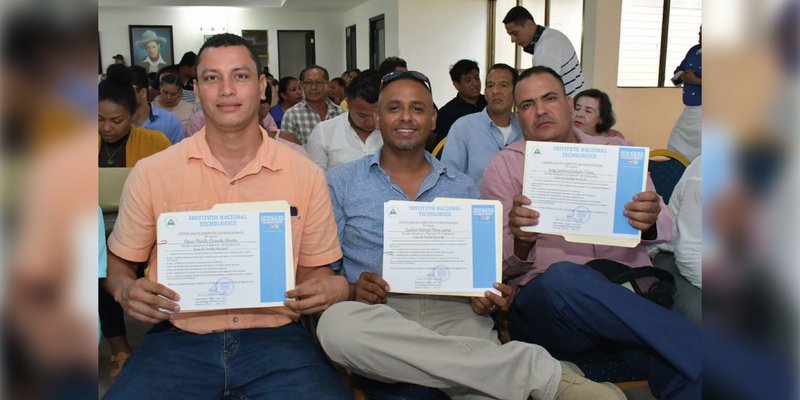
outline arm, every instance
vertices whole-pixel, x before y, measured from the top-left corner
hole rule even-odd
[[[180,310],[176,301],[180,300],[177,293],[162,285],[145,278],[136,278],[136,263],[121,258],[109,251],[107,276],[105,283],[107,288],[114,298],[130,316],[140,321],[153,324],[169,319],[173,313]]]
[[[317,124],[310,134],[305,148],[310,158],[323,170],[327,170],[328,162],[328,158],[323,141],[321,124]]]
[[[287,292],[285,296],[296,300],[286,300],[286,305],[295,312],[302,314],[310,314],[319,313],[338,302],[348,300],[350,293],[350,289],[345,277],[336,275],[330,267],[330,265],[315,267],[298,266],[296,277],[298,284],[294,289]]]
[[[513,174],[500,154],[490,162],[485,171],[481,185],[481,193],[483,198],[501,201],[504,210],[510,210],[503,214],[503,280],[505,281],[523,274],[532,268],[535,255],[535,247],[532,243],[528,244],[522,239],[518,240],[512,231],[509,221],[511,217],[510,211],[514,209],[514,196],[518,195],[521,190],[512,180]],[[525,256],[519,258],[517,254]],[[524,254],[527,248],[528,253]]]
[[[681,274],[700,288],[702,264],[702,182],[699,171],[699,157],[696,161],[698,170],[696,175],[690,177],[695,168],[691,165],[677,186],[669,206],[675,217],[674,237],[673,241],[676,265]]]

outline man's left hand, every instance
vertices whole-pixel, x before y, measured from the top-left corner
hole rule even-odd
[[[661,209],[658,195],[655,192],[649,191],[636,194],[633,198],[633,201],[625,204],[624,214],[629,220],[631,226],[643,232],[647,231],[654,226],[656,222]]]
[[[312,314],[319,313],[336,303],[342,301],[347,300],[349,296],[349,286],[345,277],[336,275],[328,275],[307,280],[286,293],[286,298],[294,298],[294,300],[287,300],[285,303],[287,307],[300,314]]]

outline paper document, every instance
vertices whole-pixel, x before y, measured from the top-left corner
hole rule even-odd
[[[631,226],[623,214],[625,203],[631,202],[634,195],[644,191],[646,186],[649,148],[642,147],[598,145],[528,141],[526,148],[523,194],[533,202],[530,207],[540,213],[538,225],[521,228],[526,231],[559,235],[572,242],[634,247],[640,242],[641,232]]]
[[[438,198],[433,202],[391,201],[384,203],[384,235],[383,278],[389,283],[392,292],[403,293],[466,296],[483,296],[487,289],[499,294],[492,286],[494,282],[500,282],[502,271],[502,204],[497,201]]]
[[[220,204],[207,211],[161,213],[157,225],[158,282],[176,291],[180,296],[179,304],[182,312],[225,309],[282,306],[285,300],[285,291],[294,288],[294,274],[290,209],[289,204],[284,201]]]

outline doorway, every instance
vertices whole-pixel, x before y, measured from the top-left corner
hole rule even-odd
[[[316,63],[315,58],[315,38],[313,30],[300,31],[298,30],[278,30],[278,37],[279,77],[292,76],[299,79],[300,72],[308,66]]]

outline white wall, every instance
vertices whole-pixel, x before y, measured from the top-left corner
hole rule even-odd
[[[487,4],[485,0],[401,0],[399,4],[399,56],[406,60],[410,69],[420,71],[431,79],[434,102],[440,107],[455,96],[456,92],[448,73],[450,66],[460,59],[471,59],[479,64],[482,82],[486,72]]]
[[[241,30],[254,29],[268,30],[269,66],[271,71],[278,71],[278,61],[277,30],[314,30],[316,39],[316,62],[328,68],[332,75],[339,75],[345,68],[343,12],[317,12],[287,11],[270,8],[204,7],[104,7],[100,6],[98,18],[102,61],[105,67],[112,62],[111,56],[119,53],[124,55],[130,64],[130,49],[128,33],[128,25],[172,25],[175,56],[176,64],[184,52],[189,51],[197,52],[203,43],[203,35],[213,33],[204,29],[214,27],[216,33],[224,31],[241,35]]]
[[[369,68],[369,19],[384,14],[385,28],[385,53],[387,57],[399,55],[399,32],[398,9],[398,0],[371,0],[345,12],[343,16],[343,22],[341,30],[342,39],[344,42],[344,31],[346,26],[356,25],[357,67],[362,70]],[[343,51],[342,57],[346,56]]]

